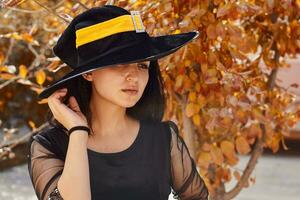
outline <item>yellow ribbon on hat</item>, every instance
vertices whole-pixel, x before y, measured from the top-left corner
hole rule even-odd
[[[136,30],[136,32],[145,32],[145,29],[142,23],[140,16],[136,15],[132,14],[134,15],[124,15],[111,19],[107,21],[96,24],[80,29],[76,31],[76,49],[80,46],[94,41],[103,38],[117,33]]]

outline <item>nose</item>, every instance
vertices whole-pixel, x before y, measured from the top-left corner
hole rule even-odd
[[[131,64],[127,66],[126,69],[126,80],[130,80],[129,79],[133,81],[137,81],[138,77],[138,66],[135,64]]]

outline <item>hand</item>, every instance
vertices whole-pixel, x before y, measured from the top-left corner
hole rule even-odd
[[[62,98],[66,95],[67,91],[67,88],[63,88],[56,91],[51,95],[48,98],[48,104],[53,115],[55,119],[59,122],[66,128],[69,130],[73,127],[76,126],[88,126],[87,120],[83,113],[82,113],[78,104],[77,101],[73,95],[69,99],[69,104],[67,105],[63,103],[62,102]]]

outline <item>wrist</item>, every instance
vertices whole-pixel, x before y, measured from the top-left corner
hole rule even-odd
[[[75,133],[73,132],[77,132],[74,134],[80,134],[82,133],[86,135],[90,135],[90,131],[91,132],[89,127],[85,125],[76,125],[78,126],[74,126],[69,129],[67,133],[69,136],[73,134]]]
[[[87,143],[88,137],[88,133],[86,131],[82,130],[75,130],[70,136],[69,134],[69,139],[71,140],[86,141]]]
[[[84,126],[89,127],[88,124],[84,123],[73,123],[75,124],[71,124],[67,127],[66,127],[68,131],[72,128],[78,126]]]

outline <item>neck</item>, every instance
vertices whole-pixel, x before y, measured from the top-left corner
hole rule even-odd
[[[126,108],[117,105],[112,102],[105,99],[99,96],[94,96],[92,95],[90,103],[90,108],[92,112],[91,121],[92,119],[92,131],[93,129],[95,135],[92,136],[94,139],[109,136],[116,136],[117,134],[122,132],[122,130],[126,130],[126,127],[128,127],[129,122],[132,122],[132,119],[128,116],[126,114]]]

